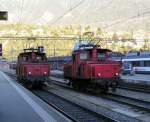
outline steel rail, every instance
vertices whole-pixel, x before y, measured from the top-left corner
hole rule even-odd
[[[53,107],[60,112],[66,116],[73,121],[77,122],[81,122],[85,121],[92,122],[102,121],[103,122],[103,121],[106,122],[104,121],[110,122],[114,122],[115,120],[111,119],[113,118],[107,117],[103,115],[98,114],[89,110],[69,101],[46,90],[41,90],[43,91],[39,90],[41,91],[34,91],[32,92],[48,104]]]

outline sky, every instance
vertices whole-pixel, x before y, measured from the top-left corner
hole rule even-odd
[[[149,19],[150,19],[149,14],[150,16],[150,0],[0,0],[0,10],[3,11],[8,11],[8,16],[9,18],[8,23],[18,23],[37,24],[58,25],[66,25],[75,24],[88,25],[101,26],[105,27],[113,25],[114,29],[116,27],[112,24],[116,24],[118,28],[123,28],[126,26],[133,25],[132,29],[133,28],[136,27],[140,25],[139,29],[140,28],[148,28],[150,24]]]

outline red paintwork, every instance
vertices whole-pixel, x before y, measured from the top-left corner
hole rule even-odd
[[[50,70],[50,68],[49,64],[24,64],[23,66],[24,72],[23,70],[23,75],[28,76],[49,76]],[[31,74],[29,74],[30,71]]]
[[[109,84],[113,84],[111,83],[115,81],[110,81],[110,79],[116,80],[116,83],[118,78],[119,80],[119,75],[121,72],[121,66],[118,62],[114,61],[112,61],[109,59],[108,52],[111,50],[103,49],[102,49],[98,47],[95,47],[91,49],[86,49],[80,50],[73,52],[73,58],[71,63],[67,64],[64,65],[64,77],[68,79],[72,80],[72,82],[76,82],[80,80],[81,81],[86,82],[86,80],[91,81],[96,79],[97,80],[103,79],[105,82],[105,79],[109,79]],[[80,58],[80,54],[86,52],[84,53],[88,52],[90,56],[89,57],[87,60],[81,60]],[[98,57],[98,53],[102,53],[104,54],[104,58],[103,60],[99,60]]]
[[[93,61],[91,57],[90,61],[80,61],[79,56],[79,55],[82,51],[80,53],[80,51],[76,54],[76,58],[74,62],[73,61],[69,64],[65,64],[64,67],[64,75],[71,78],[76,79],[79,77],[78,73],[77,73],[80,66],[80,75],[81,73],[80,78],[84,79],[99,78],[114,78],[112,77],[117,78],[116,73],[120,74],[121,70],[121,65],[117,62],[109,60],[109,58],[107,55],[104,61],[98,61],[96,56],[94,52],[93,57]],[[99,73],[101,73],[101,76],[96,75]]]
[[[108,64],[106,64],[102,62],[92,63],[94,62],[89,62],[83,63],[84,62],[80,63],[79,64],[81,69],[81,73],[80,74],[82,75],[80,75],[82,79],[100,78],[115,78],[119,76],[116,76],[116,73],[120,74],[121,73],[121,69],[119,68],[121,68],[120,64],[116,62],[112,63],[112,62]],[[75,67],[72,67],[72,64],[75,65],[77,64],[72,63],[70,64],[65,64],[64,67],[64,76],[69,77],[74,79],[78,78],[78,76],[76,72],[77,72],[76,69],[77,71],[77,67],[73,66]],[[96,74],[101,73],[101,75],[99,76]]]
[[[19,54],[18,59],[16,71],[17,77],[20,80],[26,80],[30,81],[34,83],[36,81],[40,81],[42,80],[43,82],[47,80],[50,74],[50,66],[47,62],[46,54],[44,53],[38,52],[37,50],[33,49],[29,50],[31,49],[25,49],[29,51],[28,52],[24,52]]]
[[[92,70],[92,74],[91,77],[94,78],[113,78],[117,77],[116,74],[117,72],[119,75],[120,71],[120,66],[117,64],[91,64],[90,66]]]

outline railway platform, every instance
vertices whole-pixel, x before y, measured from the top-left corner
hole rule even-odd
[[[59,70],[52,70],[50,75],[53,76],[57,76],[62,78],[64,74],[63,71]]]
[[[9,78],[6,74],[1,71],[0,72],[0,94],[1,92],[0,99],[0,122],[55,122],[60,121],[62,122],[71,121],[62,114],[55,110],[55,109],[44,102],[39,98],[23,87],[15,81],[14,80]]]
[[[122,75],[121,78],[122,79],[127,82],[138,83],[139,84],[150,85],[150,75],[138,74],[134,74],[133,76],[127,75]]]

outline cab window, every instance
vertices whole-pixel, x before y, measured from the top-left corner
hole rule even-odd
[[[28,60],[28,57],[27,56],[23,56],[22,58],[24,62]]]
[[[80,54],[80,60],[88,60],[89,58],[89,53],[87,52],[83,52],[81,53]]]
[[[42,57],[38,56],[37,55],[36,59],[39,63],[40,62],[42,61]]]
[[[105,58],[105,53],[98,53],[98,59],[100,60],[104,60]]]
[[[75,54],[72,54],[72,58],[74,62],[75,60]]]
[[[37,55],[36,57],[36,61],[39,62],[45,62],[46,61],[46,57],[41,55]]]

